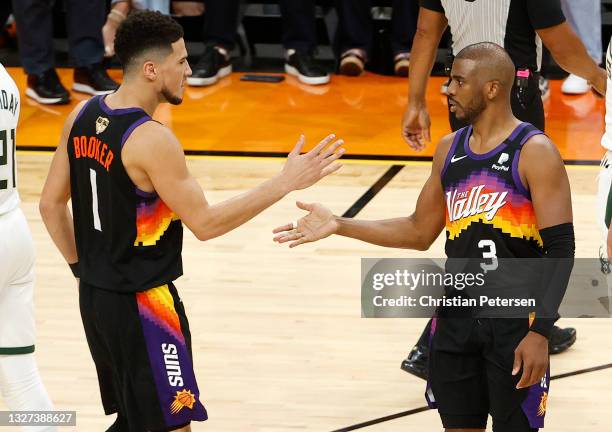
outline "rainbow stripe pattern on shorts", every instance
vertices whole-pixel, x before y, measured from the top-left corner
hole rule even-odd
[[[142,317],[154,324],[184,345],[185,340],[181,330],[179,318],[174,306],[174,301],[167,285],[155,288],[142,292],[136,293],[139,311]]]
[[[206,410],[200,400],[200,394],[194,373],[191,355],[181,328],[181,323],[174,300],[180,301],[174,287],[164,285],[144,291],[136,293],[136,297],[143,333],[147,348],[151,370],[156,386],[158,398],[167,426],[172,427],[184,424],[194,420],[201,421],[208,419]]]

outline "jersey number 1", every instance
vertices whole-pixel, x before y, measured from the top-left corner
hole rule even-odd
[[[8,133],[10,131],[5,130],[0,131],[0,144],[2,148],[2,153],[0,156],[0,166],[8,165],[8,158],[9,146],[12,157],[12,187],[15,188],[16,186],[16,178],[15,171],[16,167],[15,160],[15,129],[11,129],[10,132],[10,143],[8,143]],[[8,189],[8,179],[0,179],[0,190]]]
[[[92,207],[94,226],[95,229],[101,232],[102,231],[100,219],[99,214],[98,202],[97,183],[96,171],[90,168],[90,180],[92,191]]]

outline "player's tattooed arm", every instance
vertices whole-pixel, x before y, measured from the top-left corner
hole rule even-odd
[[[70,171],[67,148],[67,142],[74,120],[87,101],[83,101],[76,106],[67,118],[62,131],[60,141],[52,161],[50,168],[41,196],[39,204],[39,210],[45,225],[54,243],[68,263],[72,264],[78,262],[72,216],[67,205],[71,195],[70,184]]]
[[[334,135],[328,136],[309,152],[300,154],[306,139],[302,136],[290,154],[281,172],[273,178],[246,192],[216,204],[209,204],[201,187],[188,171],[184,154],[181,144],[169,129],[154,122],[147,122],[135,130],[127,141],[122,151],[122,160],[130,177],[139,188],[145,191],[156,191],[161,198],[194,234],[199,240],[207,240],[225,234],[248,221],[292,191],[309,187],[324,177],[338,170],[341,166],[337,161],[344,152],[342,140],[336,140]]]
[[[297,202],[298,207],[310,213],[297,221],[297,227],[289,224],[278,227],[273,231],[276,235],[273,240],[279,243],[291,242],[289,247],[294,247],[302,244],[319,240],[334,234],[357,239],[369,243],[386,247],[427,250],[436,239],[444,228],[446,213],[445,200],[441,180],[441,172],[454,135],[449,135],[441,140],[436,150],[430,176],[422,189],[417,201],[415,212],[411,216],[390,219],[371,221],[358,220],[334,216],[332,212],[321,204],[308,204]]]

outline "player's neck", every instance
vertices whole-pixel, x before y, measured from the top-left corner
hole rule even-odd
[[[129,108],[134,107],[141,108],[148,114],[152,116],[159,104],[159,100],[157,95],[153,94],[149,91],[144,91],[139,86],[123,83],[115,93],[106,96],[105,103],[112,109]]]
[[[506,139],[521,122],[515,118],[510,108],[501,107],[500,109],[490,109],[495,107],[489,107],[474,121],[472,134],[470,140],[470,145],[473,150],[479,153],[484,153],[494,148]]]

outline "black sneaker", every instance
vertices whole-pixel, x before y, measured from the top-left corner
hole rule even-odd
[[[100,95],[109,94],[115,91],[120,85],[110,78],[105,68],[101,62],[87,67],[74,68],[74,83],[72,87],[73,91],[94,95]]]
[[[27,80],[27,88],[25,92],[25,95],[42,104],[67,104],[70,100],[70,94],[62,84],[54,68],[52,68],[40,74],[34,75],[28,75]]]
[[[294,50],[288,50],[287,55],[287,59],[285,63],[285,71],[289,74],[297,77],[300,82],[311,85],[320,85],[330,83],[330,75],[324,71],[322,67],[317,64],[312,54],[306,52],[302,52]]]
[[[413,347],[413,348],[406,359],[403,360],[401,364],[401,369],[415,376],[424,380],[427,380],[428,376],[428,349],[429,348],[417,345]]]
[[[566,328],[562,328],[554,326],[551,333],[549,341],[549,354],[557,354],[561,353],[565,351],[575,343],[576,339],[576,330],[570,327]]]
[[[224,48],[209,44],[206,44],[204,52],[192,71],[192,75],[186,79],[189,86],[207,86],[215,84],[218,80],[231,74],[232,68],[228,52]]]

